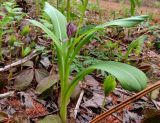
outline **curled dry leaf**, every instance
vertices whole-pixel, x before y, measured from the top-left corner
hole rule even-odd
[[[34,75],[34,70],[32,69],[28,69],[30,70],[25,70],[21,71],[21,73],[16,76],[15,79],[15,86],[16,90],[23,90],[27,88],[31,83],[33,79]]]

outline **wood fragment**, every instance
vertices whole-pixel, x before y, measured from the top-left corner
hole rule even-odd
[[[3,72],[8,70],[13,67],[17,66],[26,62],[39,54],[35,49],[32,53],[24,58],[17,61],[11,64],[4,66],[6,67],[0,68],[0,72]]]
[[[2,94],[0,94],[0,99],[10,97],[8,96],[13,96],[14,95],[14,91],[10,91]]]
[[[112,108],[108,111],[103,113],[92,120],[90,123],[99,123],[100,121],[105,119],[105,118],[113,113],[122,109],[126,106],[135,101],[139,99],[145,95],[149,93],[158,88],[160,88],[160,81],[159,81],[154,84],[148,87],[142,91],[138,93],[133,96],[122,102],[116,106]]]
[[[84,94],[84,90],[81,91],[81,92],[78,100],[76,106],[74,110],[74,118],[76,119],[77,114],[79,109],[80,104]]]

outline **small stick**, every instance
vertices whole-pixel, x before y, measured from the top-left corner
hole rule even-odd
[[[155,100],[151,99],[152,103],[154,104],[158,111],[159,109],[160,111],[160,109]]]
[[[24,63],[31,59],[39,54],[35,49],[32,53],[24,58],[17,61],[9,65],[4,66],[6,67],[0,68],[0,72],[2,72],[6,71],[12,67],[14,67]]]
[[[5,98],[11,96],[13,96],[14,92],[15,91],[11,91],[1,94],[0,95],[0,99]]]
[[[76,106],[74,110],[74,118],[76,119],[77,114],[79,109],[80,104],[84,94],[84,90],[81,91],[81,92],[78,100]]]
[[[104,117],[106,117],[117,111],[121,110],[122,109],[126,106],[135,101],[138,99],[139,99],[150,92],[151,92],[156,89],[159,88],[160,88],[160,81],[159,81],[154,84],[148,87],[142,91],[138,93],[133,96],[122,102],[116,106],[112,108],[108,111],[103,113],[92,120],[90,123],[98,123],[102,120],[106,118]]]

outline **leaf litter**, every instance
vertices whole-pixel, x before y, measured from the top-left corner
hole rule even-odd
[[[21,65],[21,69],[18,65],[15,71],[10,73],[6,72],[0,75],[0,80],[2,83],[0,93],[4,93],[14,89],[15,95],[1,99],[0,100],[0,122],[25,123],[32,121],[36,123],[49,123],[54,121],[60,123],[59,116],[52,114],[57,113],[58,109],[57,99],[56,98],[60,95],[56,92],[59,87],[58,82],[58,76],[55,71],[54,75],[50,74],[50,67],[52,66],[49,55],[47,56],[39,56],[38,54],[34,60],[28,61]],[[86,76],[86,77],[78,89],[78,92],[80,92],[82,88],[84,91],[84,95],[81,102],[76,121],[78,123],[87,123],[93,119],[94,117],[103,112],[108,110],[134,94],[126,91],[120,88],[117,89],[106,98],[106,103],[103,109],[102,105],[104,97],[101,81],[101,77],[99,73],[94,73],[94,75]],[[159,90],[157,90],[153,92],[152,91],[151,96],[146,96],[129,105],[125,108],[113,114],[105,119],[104,122],[109,122],[118,123],[122,122],[129,123],[138,123],[141,121],[145,123],[154,117],[155,120],[160,114],[157,110],[160,106],[159,94]],[[160,78],[160,68],[159,61],[160,63],[159,50],[152,49],[150,51],[146,48],[144,48],[140,58],[135,56],[128,59],[132,62],[142,70],[146,72],[150,78],[150,81],[155,82]],[[145,33],[149,35],[149,40],[153,41],[156,40],[152,34],[146,29],[134,32],[132,36],[128,36],[125,32],[117,30],[110,29],[107,33],[109,38],[113,41],[117,40],[122,49],[123,54],[127,48],[126,42],[128,43],[136,37]],[[39,34],[31,29],[32,34],[24,38],[20,36],[17,38],[23,39],[23,43],[26,44],[30,43],[34,39],[38,38],[37,44],[43,45],[49,47],[51,43],[48,39],[47,41]],[[55,98],[53,99],[42,99],[35,94],[41,95],[39,94],[48,93],[44,91],[47,88],[54,88],[53,85],[56,85],[56,89],[54,89]],[[99,15],[95,12],[88,11],[89,22],[98,23]],[[0,64],[0,66],[5,66],[6,64],[10,64],[13,59],[9,57],[9,53],[8,49],[3,48],[5,57],[10,60]],[[94,41],[85,48],[91,50],[94,48],[99,47],[102,45],[96,41]],[[29,7],[25,4],[20,4],[23,2],[19,2],[20,6],[23,6],[24,11],[28,11]],[[28,22],[24,22],[19,28],[23,28]],[[69,109],[75,109],[74,105],[70,105]],[[13,55],[19,54],[19,50],[16,50]],[[117,48],[113,52],[117,53]],[[93,52],[90,54],[97,56]],[[8,78],[8,74],[10,74],[11,78]],[[108,37],[107,40],[103,37],[108,43]],[[39,63],[36,62],[38,58]],[[29,88],[33,89],[31,92]],[[158,20],[154,20],[153,23]],[[147,47],[147,43],[144,45]],[[131,55],[135,55],[133,52]],[[13,78],[14,80],[13,84],[12,82]],[[5,40],[8,41],[7,37]],[[150,116],[151,112],[153,114]],[[103,13],[107,14],[108,12]],[[18,35],[18,32],[15,33]],[[7,85],[11,85],[11,87]],[[151,102],[150,97],[152,100]],[[75,122],[75,120],[72,121]]]

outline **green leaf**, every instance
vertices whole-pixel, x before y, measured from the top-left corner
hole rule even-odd
[[[139,7],[141,3],[139,0],[130,0],[130,5],[131,3],[130,7],[131,5],[130,10],[130,12],[132,16],[135,15],[136,6],[138,6]]]
[[[47,2],[46,1],[44,10],[50,18],[51,19],[54,30],[54,35],[55,33],[56,37],[62,41],[67,38],[67,33],[66,29],[67,21],[64,15],[55,8],[52,6]]]
[[[148,18],[148,16],[147,15],[144,15],[140,16],[135,16],[128,18],[121,19],[115,20],[108,22],[105,23],[101,25],[103,28],[109,26],[115,26],[128,27],[126,28],[132,27],[142,22]]]
[[[69,100],[70,96],[72,93],[74,89],[80,80],[82,80],[84,77],[85,76],[92,72],[93,70],[97,69],[105,71],[109,73],[118,79],[122,87],[127,90],[132,91],[139,91],[143,90],[146,86],[147,82],[147,78],[145,74],[143,72],[136,68],[132,66],[125,64],[117,62],[111,61],[106,61],[108,62],[103,62],[92,66],[85,69],[76,76],[72,81],[70,86],[67,91],[66,96],[66,100]]]
[[[104,81],[103,86],[104,92],[106,96],[115,89],[116,85],[116,82],[114,77],[110,75],[109,76],[108,75]]]
[[[26,47],[26,48],[22,50],[22,57],[24,57],[28,55],[31,51],[31,48],[30,47]]]
[[[140,48],[144,42],[146,38],[146,36],[142,36],[138,38],[130,43],[128,47],[127,51],[125,55],[125,59],[127,59],[129,55],[132,51],[132,50],[137,48],[138,50],[138,47],[140,51],[141,49]]]
[[[62,122],[59,116],[57,115],[49,115],[45,117],[44,118],[37,121],[37,123],[62,123]]]
[[[26,36],[28,33],[29,35],[30,29],[31,28],[27,25],[25,26],[24,26],[21,32],[21,35]]]
[[[143,72],[136,68],[132,66],[125,64],[117,62],[109,61],[107,62],[106,62],[93,66],[94,69],[98,69],[106,71],[116,77],[120,82],[123,88],[130,91],[139,91],[143,90],[146,86],[147,82],[147,78],[145,74]]]
[[[136,5],[135,0],[130,0],[130,5],[131,3],[130,7],[131,5],[130,10],[131,15],[134,15],[135,13],[135,9]]]

